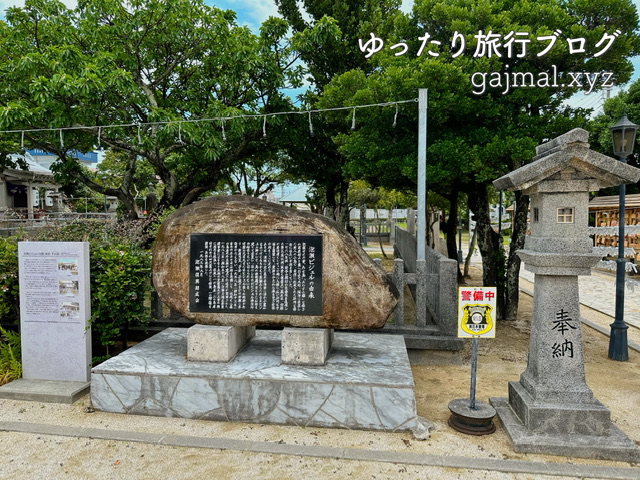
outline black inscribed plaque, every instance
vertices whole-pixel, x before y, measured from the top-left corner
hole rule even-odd
[[[190,246],[190,312],[203,312],[302,315],[322,316],[322,262],[323,240],[322,235],[223,234],[192,234]]]

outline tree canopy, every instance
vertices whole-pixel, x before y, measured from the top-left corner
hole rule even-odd
[[[391,32],[397,19],[402,18],[399,0],[332,0],[328,1],[304,0],[300,2],[293,0],[274,0],[281,15],[287,20],[293,31],[292,44],[299,53],[301,60],[305,62],[310,90],[304,97],[305,108],[323,108],[322,97],[325,88],[334,77],[354,69],[359,69],[370,72],[375,66],[362,56],[358,48],[358,38],[370,31]],[[348,131],[348,126],[341,116],[324,115],[316,119],[313,136],[309,137],[309,126],[301,122],[297,122],[297,131],[304,135],[305,141],[297,143],[289,142],[286,146],[289,156],[287,168],[302,180],[311,183],[317,191],[325,192],[328,214],[344,224],[348,223],[348,192],[349,182],[358,178],[345,169],[346,157],[334,140],[340,133]]]
[[[604,101],[603,112],[592,120],[589,125],[590,135],[590,144],[591,148],[607,155],[612,156],[613,145],[610,127],[619,121],[623,114],[627,114],[628,120],[640,125],[640,80],[636,80],[625,90],[621,91],[613,97]],[[627,157],[627,163],[640,168],[640,140],[637,134],[632,156]],[[640,183],[626,185],[626,192],[632,194],[640,193]],[[603,195],[618,195],[619,187],[609,187],[599,193]]]
[[[541,1],[509,0],[490,2],[479,0],[417,0],[412,14],[389,37],[372,31],[389,45],[405,42],[409,52],[399,57],[393,49],[385,48],[370,58],[376,69],[355,69],[337,77],[324,89],[320,105],[327,106],[382,102],[415,97],[418,88],[429,88],[429,187],[445,193],[452,186],[488,182],[519,166],[533,156],[533,146],[572,127],[586,124],[586,110],[567,107],[563,102],[579,90],[589,90],[589,83],[583,80],[582,86],[569,86],[572,74],[583,72],[612,72],[611,84],[624,84],[630,77],[632,66],[628,57],[640,52],[637,32],[638,17],[632,4],[627,0],[593,2],[545,0]],[[379,110],[359,113],[358,130],[338,137],[342,152],[349,158],[345,168],[357,178],[366,177],[371,183],[394,187],[415,185],[415,157],[417,108],[402,108],[395,128],[391,128],[393,112]],[[500,56],[472,56],[480,41],[478,34],[490,32],[506,35],[510,32],[525,32],[530,42],[523,58],[508,58],[505,49]],[[513,87],[505,94],[506,75],[531,73],[533,79],[555,71],[565,83],[565,87]],[[595,46],[604,34],[615,30],[622,31],[604,55],[594,58]],[[483,79],[476,74],[500,74],[502,87],[487,87],[481,96],[473,82]],[[588,51],[584,54],[569,54],[567,38],[584,38]],[[548,43],[534,40],[539,37],[553,36],[555,31],[562,31],[562,37],[546,55],[537,56]],[[422,37],[426,33],[443,44],[437,48],[430,46],[418,57]],[[467,47],[459,57],[450,43],[461,34]],[[434,58],[426,52],[430,47],[440,55]]]
[[[502,259],[500,238],[491,227],[489,216],[489,199],[492,181],[533,158],[535,146],[572,128],[588,125],[587,110],[567,106],[564,101],[579,90],[593,91],[600,86],[605,71],[609,84],[616,85],[627,82],[633,69],[628,57],[639,54],[638,16],[630,0],[571,1],[537,0],[416,0],[412,13],[396,23],[396,28],[387,35],[372,30],[362,37],[367,41],[372,35],[385,43],[374,52],[364,49],[360,55],[369,54],[373,67],[355,69],[333,78],[323,91],[319,104],[324,107],[400,100],[415,96],[418,88],[429,88],[428,125],[427,186],[449,199],[451,216],[448,223],[449,255],[456,256],[454,235],[459,197],[463,192],[469,196],[469,205],[477,219],[485,285],[498,285],[502,303],[499,308],[505,313],[505,282],[517,282],[518,260],[514,252],[523,245],[528,199],[517,194],[520,213],[514,225],[511,247],[507,260]],[[393,112],[380,110],[359,112],[358,129],[334,137],[346,159],[343,169],[355,178],[364,178],[372,184],[393,188],[414,189],[416,180],[417,108],[403,107],[392,127]],[[509,34],[516,40],[529,39],[528,43],[512,43],[511,55],[506,47]],[[497,35],[499,42],[492,51],[489,34]]]
[[[291,100],[279,91],[288,84],[299,86],[300,68],[293,65],[296,58],[285,36],[288,27],[285,21],[273,18],[263,23],[259,37],[237,24],[234,12],[206,6],[201,0],[83,0],[74,11],[55,0],[27,0],[23,8],[10,8],[0,26],[0,128],[18,130],[73,127],[77,129],[25,133],[25,144],[57,153],[61,160],[53,167],[60,176],[80,180],[99,192],[117,196],[125,202],[132,202],[126,186],[106,189],[90,179],[66,153],[72,150],[88,151],[99,145],[127,154],[131,160],[123,179],[124,185],[134,176],[138,158],[146,159],[165,186],[161,203],[168,205],[185,205],[216,185],[227,168],[234,165],[252,143],[262,140],[259,120],[230,119],[243,114],[291,109]],[[116,128],[99,128],[107,125],[123,125]],[[223,117],[230,120],[203,121]]]

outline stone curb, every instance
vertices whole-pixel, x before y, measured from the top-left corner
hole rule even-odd
[[[408,453],[389,451],[366,450],[350,448],[324,447],[230,439],[217,437],[199,437],[77,427],[68,427],[37,423],[15,422],[0,422],[0,431],[34,434],[142,443],[167,446],[242,451],[247,452],[359,461],[414,465],[418,466],[493,471],[508,473],[521,473],[535,475],[566,476],[574,477],[629,480],[640,479],[640,469],[636,468],[560,463],[531,462],[519,460],[508,460]]]

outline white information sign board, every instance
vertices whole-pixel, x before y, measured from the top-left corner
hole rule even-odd
[[[480,337],[495,338],[496,304],[496,287],[459,287],[458,300],[458,338]]]
[[[91,344],[91,333],[89,328],[90,306],[89,244],[85,242],[19,242],[19,268],[20,310],[23,378],[30,379],[76,381],[90,382]]]

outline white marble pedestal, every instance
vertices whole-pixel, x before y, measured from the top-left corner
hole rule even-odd
[[[413,378],[403,336],[336,332],[331,353],[324,366],[285,365],[281,359],[281,332],[257,330],[256,335],[238,355],[227,363],[195,362],[187,361],[186,329],[170,328],[94,368],[92,372],[91,395],[94,408],[108,412],[230,421],[393,431],[408,431],[416,427],[418,422]]]

